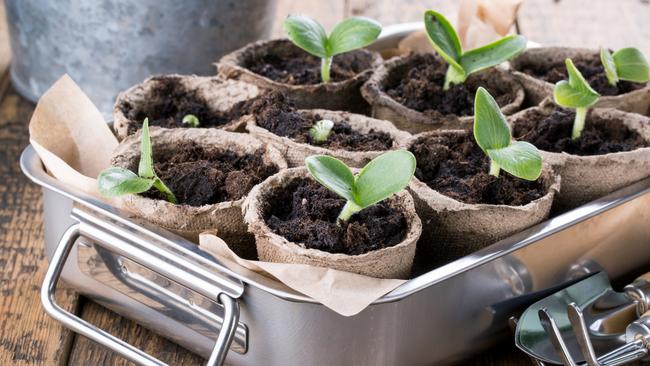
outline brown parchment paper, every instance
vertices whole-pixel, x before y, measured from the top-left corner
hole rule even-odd
[[[109,165],[112,151],[117,147],[118,142],[96,107],[72,79],[68,75],[64,75],[43,94],[34,111],[29,126],[30,142],[37,152],[50,174],[65,184],[106,201],[98,192],[96,178],[99,173]]]
[[[200,248],[223,261],[223,264],[232,269],[238,265],[249,270],[281,282],[290,288],[310,297],[318,301],[332,310],[344,316],[352,316],[359,313],[377,299],[401,285],[406,280],[390,279],[380,279],[328,268],[299,264],[289,264],[265,262],[242,259],[229,249],[226,243],[215,235],[205,233],[200,236]]]
[[[50,174],[75,190],[79,190],[115,205],[117,201],[113,202],[102,197],[97,190],[96,176],[105,168],[109,166],[112,153],[118,143],[96,107],[71,78],[65,75],[54,84],[40,99],[30,122],[30,142],[37,152]],[[399,286],[406,281],[389,279],[378,279],[342,271],[305,265],[274,263],[243,260],[234,254],[223,240],[214,235],[202,234],[200,238],[200,248],[214,255],[231,268],[239,267],[259,273],[282,283],[288,287],[314,299],[341,315],[350,316],[357,314],[375,300]]]

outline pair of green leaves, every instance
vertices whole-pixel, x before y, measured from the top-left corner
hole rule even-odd
[[[324,155],[310,156],[305,161],[306,167],[315,180],[347,201],[337,220],[346,221],[355,213],[367,207],[382,201],[405,188],[411,180],[416,168],[416,160],[412,153],[406,150],[397,150],[382,154],[371,161],[355,176],[346,164],[335,158]]]
[[[525,50],[527,43],[526,38],[518,35],[508,36],[487,45],[464,52],[461,45],[458,35],[447,19],[441,14],[432,10],[427,10],[424,16],[424,21],[427,34],[434,48],[449,65],[444,86],[445,91],[449,88],[450,83],[463,83],[470,74],[501,64]]]
[[[149,134],[148,119],[145,119],[142,127],[141,144],[141,153],[137,175],[130,170],[118,167],[110,167],[102,171],[98,177],[98,188],[100,193],[107,197],[115,197],[128,194],[136,194],[145,192],[154,187],[164,194],[167,200],[172,203],[177,203],[176,198],[169,188],[159,179],[155,173],[153,166],[152,148]]]
[[[566,58],[565,62],[568,76],[568,80],[562,80],[556,83],[553,92],[555,103],[563,107],[576,109],[576,115],[572,130],[572,138],[575,139],[579,138],[584,128],[585,121],[587,112],[587,108],[595,104],[598,100],[600,96],[588,83],[580,72],[575,66],[571,59]]]
[[[381,32],[381,24],[371,19],[363,17],[354,17],[346,19],[336,25],[329,36],[319,22],[307,16],[296,15],[287,17],[283,25],[284,30],[290,40],[297,46],[322,60],[321,77],[324,82],[328,82],[332,59],[336,55],[364,47],[374,42]]]
[[[505,117],[493,97],[484,88],[479,87],[476,93],[474,106],[475,111],[473,131],[476,142],[489,158],[491,163],[490,174],[498,176],[499,170],[502,169],[515,176],[523,179],[533,181],[540,177],[542,169],[542,158],[536,147],[528,142],[512,140],[510,130]]]
[[[610,84],[615,86],[620,80],[624,80],[633,82],[644,83],[650,81],[650,67],[647,60],[641,51],[635,48],[622,48],[612,54],[602,46],[600,49],[600,58],[605,70],[607,78]]]
[[[329,120],[320,120],[313,125],[309,130],[309,134],[313,142],[318,144],[326,141],[329,136],[334,125],[333,121]]]

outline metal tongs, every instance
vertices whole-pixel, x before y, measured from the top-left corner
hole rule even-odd
[[[534,359],[536,365],[559,364],[574,366],[610,366],[621,365],[640,360],[650,360],[650,273],[643,275],[624,288],[624,292],[617,292],[613,290],[605,273],[601,272],[580,281],[530,306],[516,322],[515,345]]]

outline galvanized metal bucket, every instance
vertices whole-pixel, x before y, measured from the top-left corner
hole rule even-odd
[[[207,75],[215,73],[212,63],[222,55],[253,41],[269,37],[275,12],[276,0],[98,0],[94,1],[74,0],[5,0],[12,47],[11,79],[18,92],[33,102],[64,73],[70,74],[105,115],[109,117],[116,94],[153,74],[174,73]]]

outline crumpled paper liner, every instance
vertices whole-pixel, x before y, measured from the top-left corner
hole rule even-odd
[[[359,313],[373,302],[385,294],[390,292],[407,281],[396,279],[381,279],[323,267],[317,267],[304,264],[288,264],[246,260],[239,257],[231,250],[225,242],[216,236],[209,234],[202,234],[200,238],[200,248],[218,258],[225,265],[231,269],[241,267],[281,282],[290,288],[314,299],[335,312],[344,316],[352,316]]]
[[[456,28],[463,49],[467,50],[479,47],[499,39],[507,34],[515,23],[518,10],[523,0],[462,0],[459,9]],[[411,33],[400,41],[396,50],[389,53],[392,55],[403,55],[413,52],[430,53],[435,52],[424,30]]]
[[[118,142],[105,122],[101,114],[90,100],[68,75],[64,75],[49,89],[41,97],[34,111],[29,126],[30,142],[37,152],[50,174],[63,183],[75,189],[105,201],[109,201],[98,193],[96,178],[101,171],[109,165],[112,152],[117,146]]]
[[[408,226],[408,230],[404,240],[393,246],[372,251],[359,255],[348,255],[340,253],[330,253],[318,250],[306,248],[275,233],[268,227],[264,219],[264,211],[265,202],[274,189],[285,186],[297,179],[309,179],[309,173],[305,167],[287,169],[268,178],[263,182],[255,187],[251,191],[243,205],[244,219],[248,225],[249,231],[255,235],[258,255],[264,261],[285,263],[306,264],[314,266],[331,268],[379,278],[406,278],[410,275],[416,248],[416,243],[422,231],[422,225],[420,219],[416,214],[412,197],[405,191],[396,194],[389,202],[404,213]]]
[[[153,93],[164,80],[178,79],[180,85],[195,92],[206,101],[208,108],[215,111],[226,111],[239,102],[251,99],[259,95],[259,90],[256,86],[234,80],[225,80],[216,76],[206,77],[191,75],[173,75],[162,75],[151,77],[139,84],[132,87],[118,95],[113,110],[113,126],[119,139],[122,140],[132,133],[140,129],[142,122],[129,119],[124,112],[124,107],[137,110],[146,110],[148,105],[154,105],[159,104],[159,99],[168,97]],[[232,131],[238,128],[241,122],[235,120],[217,128]]]
[[[118,143],[97,109],[70,77],[66,75],[61,78],[41,97],[30,122],[31,142],[50,174],[71,188],[92,195],[101,200],[108,201],[99,194],[95,178],[101,170],[109,166],[112,153]],[[237,257],[222,240],[212,235],[201,235],[201,247],[221,260],[229,267],[258,272],[278,281],[289,287],[310,297],[343,316],[352,316],[360,312],[376,300],[407,281],[394,279],[379,279],[327,268],[298,264],[288,264],[247,261]],[[120,202],[109,202],[116,206]]]
[[[198,242],[199,236],[204,231],[217,230],[220,236],[232,246],[236,252],[247,257],[255,256],[254,239],[247,231],[247,226],[244,222],[241,207],[246,197],[235,200],[200,206],[193,206],[182,204],[173,204],[164,200],[153,199],[139,195],[126,195],[118,198],[125,209],[144,219],[194,242]],[[150,127],[150,136],[154,151],[173,150],[183,143],[191,141],[206,149],[216,147],[241,154],[252,154],[259,150],[262,150],[262,159],[265,164],[277,166],[278,170],[287,168],[287,164],[280,152],[271,146],[249,135],[225,131],[218,129],[184,128],[169,129],[156,127]],[[141,130],[122,141],[113,154],[111,165],[129,169],[136,168],[140,158],[140,148]]]
[[[307,109],[318,108],[333,110],[342,110],[354,112],[364,112],[367,106],[359,91],[360,86],[366,81],[372,72],[373,68],[377,67],[382,61],[381,56],[375,52],[364,50],[370,60],[371,67],[351,78],[344,81],[323,83],[308,85],[292,85],[277,82],[252,72],[246,66],[249,61],[268,54],[272,54],[289,57],[297,52],[304,52],[285,39],[278,39],[253,43],[222,57],[217,64],[219,75],[226,79],[234,79],[246,82],[265,90],[273,90],[282,92],[299,108]]]
[[[418,245],[421,253],[437,263],[443,263],[467,255],[543,221],[548,217],[556,194],[560,191],[561,177],[555,173],[550,165],[545,164],[541,175],[546,184],[547,194],[525,205],[519,206],[481,204],[468,204],[446,196],[431,188],[425,183],[414,177],[408,188],[414,198],[416,210],[423,223],[423,233]],[[448,130],[444,131],[434,131],[413,136],[406,146],[407,149],[421,137],[435,135],[464,135],[468,133],[463,130]],[[562,190],[565,183],[562,179]]]
[[[650,146],[630,151],[588,156],[582,156],[565,153],[560,153],[540,151],[545,162],[551,164],[556,172],[562,177],[562,188],[556,198],[556,204],[563,209],[570,209],[606,195],[642,179],[650,176]],[[608,108],[598,109],[589,110],[585,123],[590,124],[590,116],[597,115],[606,120],[615,120],[641,135],[645,141],[650,143],[650,118],[634,113],[629,113]],[[557,107],[548,100],[541,107],[529,108],[507,118],[510,125],[514,125],[520,120],[528,119],[531,114],[541,113],[545,115],[551,114]]]
[[[290,167],[303,166],[306,158],[312,155],[328,155],[338,158],[351,167],[361,168],[374,158],[386,151],[351,151],[339,149],[335,150],[329,148],[298,142],[288,137],[279,136],[256,124],[254,115],[244,117],[246,121],[246,128],[250,134],[263,141],[271,144],[283,153]],[[374,130],[388,133],[393,139],[393,148],[397,148],[411,136],[409,133],[399,130],[391,122],[376,119],[361,115],[338,111],[331,111],[318,109],[300,110],[300,114],[309,116],[318,115],[323,119],[327,119],[337,123],[341,121],[347,121],[354,130],[365,133]]]
[[[391,121],[399,129],[413,133],[417,133],[439,129],[458,129],[471,128],[473,121],[473,116],[444,115],[435,112],[430,115],[407,107],[389,96],[385,90],[397,80],[403,78],[418,60],[418,55],[407,55],[389,60],[377,68],[371,77],[363,86],[361,92],[372,108],[372,117]],[[469,85],[483,86],[489,90],[494,91],[498,90],[511,95],[511,102],[500,107],[501,111],[506,115],[512,114],[520,109],[525,96],[524,90],[520,83],[508,72],[499,67],[495,67],[469,76],[466,82]]]
[[[599,51],[591,49],[562,47],[542,47],[528,49],[510,61],[511,70],[513,74],[520,82],[524,88],[526,93],[527,105],[540,105],[547,97],[552,99],[554,84],[520,71],[526,68],[535,68],[542,66],[562,65],[564,67],[565,59],[570,58],[575,62],[587,58],[599,57]],[[601,96],[593,108],[613,108],[650,116],[650,83],[646,83],[645,87],[623,94],[615,96]]]

